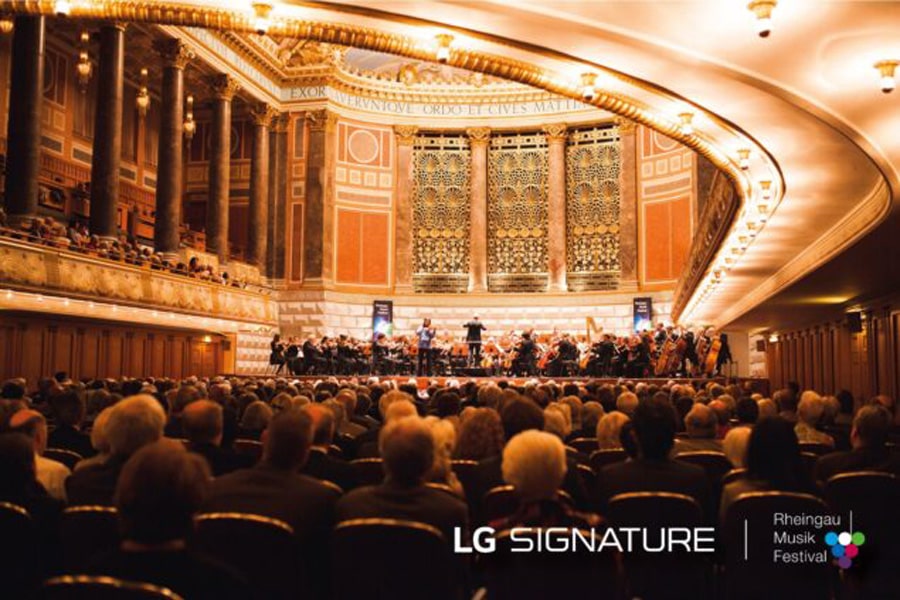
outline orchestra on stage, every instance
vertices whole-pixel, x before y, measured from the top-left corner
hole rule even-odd
[[[488,329],[476,315],[461,327],[465,334],[455,335],[448,330],[440,331],[427,317],[412,335],[389,336],[381,331],[370,340],[354,338],[348,335],[282,339],[277,333],[271,343],[270,364],[274,374],[292,375],[341,376],[368,375],[463,376],[618,377],[637,378],[711,377],[723,374],[723,367],[732,361],[726,335],[709,328],[691,329],[660,324],[652,331],[644,331],[628,336],[601,333],[600,338],[592,340],[589,334],[574,334],[567,332],[538,333],[531,329],[519,332],[510,331],[483,339],[482,333]]]

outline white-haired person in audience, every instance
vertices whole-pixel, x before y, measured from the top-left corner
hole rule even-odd
[[[734,468],[744,468],[746,461],[746,452],[752,430],[752,427],[737,427],[729,430],[722,442],[722,450]]]
[[[561,441],[565,441],[571,430],[566,418],[566,411],[557,403],[553,403],[544,410],[544,431],[551,433],[557,436]]]
[[[432,468],[428,476],[429,482],[448,486],[457,495],[464,499],[464,492],[461,484],[452,469],[452,457],[455,450],[457,436],[455,427],[449,421],[432,416],[425,418],[425,423],[429,426],[434,442],[434,458]]]
[[[395,395],[390,401],[380,406],[384,406],[383,416],[385,425],[399,419],[418,415],[416,407],[412,400],[410,395],[403,392],[388,392],[385,396]],[[380,456],[380,447],[379,443],[381,427],[362,435],[356,439],[357,444],[356,453],[356,458],[370,458]]]
[[[831,436],[817,429],[825,412],[825,404],[821,396],[814,391],[808,390],[802,393],[797,411],[798,420],[794,428],[800,443],[817,443],[834,447],[834,441]]]
[[[624,425],[631,420],[629,416],[617,410],[606,414],[601,417],[597,424],[596,431],[596,437],[598,444],[598,449],[603,450],[609,450],[622,449],[621,435],[621,431]]]
[[[263,432],[268,425],[274,413],[271,407],[264,402],[257,400],[247,405],[242,415],[239,425],[239,437],[245,439],[259,440]]]
[[[757,402],[759,415],[757,419],[761,420],[765,418],[774,417],[778,415],[778,408],[776,403],[772,399],[766,398],[762,398]]]
[[[66,489],[69,503],[73,505],[112,505],[116,484],[123,467],[130,457],[141,448],[160,439],[166,423],[166,415],[158,401],[151,396],[139,395],[124,399],[112,407],[105,429],[110,448],[110,456],[105,462],[76,471],[66,481]]]
[[[716,438],[718,431],[718,418],[714,409],[709,406],[699,403],[695,403],[687,414],[684,419],[687,437],[676,439],[674,451],[676,455],[688,452],[707,451],[722,452],[722,442]]]
[[[75,471],[82,470],[93,465],[103,464],[110,456],[110,447],[106,429],[109,418],[113,410],[112,406],[101,411],[94,420],[90,435],[91,443],[95,451],[95,456],[79,461],[75,466]]]
[[[638,397],[634,392],[625,391],[619,395],[616,401],[616,409],[630,417],[633,416],[639,402]]]
[[[13,414],[9,422],[10,431],[22,433],[31,440],[34,453],[34,459],[37,479],[52,497],[62,501],[67,499],[65,483],[71,473],[69,468],[59,462],[44,457],[43,453],[47,450],[48,430],[46,420],[42,414],[32,409],[23,409]]]
[[[350,492],[337,502],[337,518],[339,522],[359,518],[390,518],[422,522],[438,528],[450,544],[456,527],[467,528],[468,510],[465,502],[445,491],[429,487],[425,484],[434,462],[434,439],[428,426],[421,418],[412,416],[389,421],[381,430],[379,442],[385,475],[382,485],[361,487]]]
[[[514,487],[520,500],[519,508],[511,515],[492,522],[491,526],[497,530],[503,530],[515,527],[567,527],[588,528],[595,527],[602,522],[597,514],[578,512],[565,500],[560,497],[559,491],[568,469],[565,446],[558,437],[550,433],[532,430],[516,434],[507,444],[503,452],[502,467],[504,481]]]

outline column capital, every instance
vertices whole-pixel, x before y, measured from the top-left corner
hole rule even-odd
[[[541,125],[541,129],[547,137],[547,142],[565,142],[569,134],[569,126],[564,123],[549,123],[545,125]]]
[[[420,127],[413,125],[394,125],[393,128],[398,140],[398,145],[407,146],[413,145],[414,141]]]
[[[222,100],[231,101],[234,97],[241,89],[241,85],[236,79],[229,75],[225,74],[217,74],[209,78],[209,84],[213,91],[215,98]]]
[[[337,123],[337,115],[334,113],[325,109],[319,109],[305,112],[306,121],[309,123],[310,130],[314,131],[319,130],[331,131]]]
[[[261,102],[250,106],[250,115],[252,120],[255,125],[265,127],[270,127],[274,120],[279,116],[279,112],[273,107],[266,103]]]
[[[290,120],[290,116],[286,113],[278,113],[273,119],[270,128],[272,132],[279,133],[287,133]]]
[[[473,127],[465,129],[466,135],[470,138],[470,143],[474,145],[481,144],[486,144],[490,141],[491,129],[488,127]]]
[[[192,49],[180,39],[176,38],[162,38],[154,40],[153,45],[154,50],[160,55],[166,67],[172,67],[183,70],[190,60],[194,59],[196,55]]]
[[[636,129],[636,123],[633,121],[624,117],[618,116],[615,119],[616,126],[618,127],[620,133],[634,133]]]

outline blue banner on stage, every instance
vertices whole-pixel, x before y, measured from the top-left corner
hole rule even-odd
[[[633,298],[633,308],[634,332],[637,333],[647,330],[648,331],[652,329],[652,298],[648,297],[642,297],[638,298]]]
[[[390,337],[393,333],[393,305],[392,301],[376,300],[373,303],[373,338],[381,332]]]

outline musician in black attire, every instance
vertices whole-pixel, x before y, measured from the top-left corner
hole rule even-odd
[[[512,370],[514,375],[520,375],[533,376],[536,371],[535,358],[536,344],[531,338],[530,332],[524,332],[521,340],[516,350],[516,356],[512,364]]]
[[[316,344],[313,337],[311,336],[303,343],[303,357],[304,369],[306,374],[321,374],[327,372],[327,361],[322,352]]]
[[[688,330],[683,334],[686,345],[682,365],[682,372],[684,376],[690,375],[692,369],[693,369],[699,364],[699,360],[696,349],[694,333]],[[687,366],[689,362],[690,367]]]
[[[337,373],[343,375],[356,374],[360,372],[359,366],[357,360],[355,349],[350,346],[347,335],[341,334],[339,338],[336,350]]]
[[[285,364],[284,349],[284,345],[281,341],[280,334],[275,334],[270,344],[271,351],[269,365],[277,365],[276,374],[280,373]]]
[[[372,343],[372,360],[371,373],[374,375],[386,375],[394,373],[391,367],[390,349],[387,343],[386,334],[382,333],[378,333]]]
[[[552,377],[558,377],[564,375],[566,362],[578,361],[578,348],[571,340],[569,334],[564,334],[558,343],[557,348],[557,357],[551,361],[548,366],[548,375]]]
[[[586,370],[586,375],[594,377],[609,376],[612,364],[612,360],[615,353],[615,345],[610,334],[604,334],[602,340],[593,345],[591,349],[591,357],[588,362]]]
[[[650,362],[649,336],[642,336],[634,341],[628,352],[628,362],[626,366],[626,376],[636,378],[644,377]]]
[[[463,325],[467,330],[466,340],[468,345],[468,358],[469,366],[478,367],[481,363],[481,349],[482,343],[481,334],[486,328],[479,319],[478,315],[473,315],[473,319]]]
[[[297,375],[302,374],[302,366],[300,363],[300,349],[295,339],[290,337],[289,342],[284,354],[285,361],[289,372],[293,375]]]

